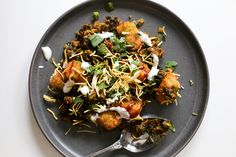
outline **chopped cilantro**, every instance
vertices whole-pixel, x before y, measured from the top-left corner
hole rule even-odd
[[[93,65],[95,66],[90,66],[89,68],[85,69],[87,73],[94,74],[101,74],[102,72],[102,66],[98,65]]]
[[[105,5],[105,9],[110,12],[110,11],[114,10],[114,7],[113,2],[109,1],[111,2],[106,3]]]
[[[198,113],[194,112],[193,111],[192,116],[198,116]]]
[[[176,131],[176,130],[174,126],[172,125],[170,128],[170,129],[174,134]]]
[[[104,81],[102,82],[97,85],[99,90],[101,90],[105,89],[109,87],[109,85],[107,85]]]
[[[189,80],[190,87],[191,86],[195,85],[194,84],[193,80]]]
[[[112,77],[110,81],[109,86],[111,86],[115,83],[117,79],[114,77]]]
[[[95,34],[93,36],[92,34],[89,38],[89,40],[90,40],[93,47],[95,47],[99,45],[104,39],[104,38],[99,35]]]
[[[135,60],[131,62],[133,64],[137,66],[139,65],[139,61],[137,60]]]
[[[100,55],[104,56],[110,52],[106,45],[103,43],[102,44],[98,46],[98,50],[97,50]]]
[[[168,68],[175,68],[176,67],[178,63],[175,61],[166,61],[165,63],[165,67]]]
[[[75,97],[74,101],[72,101],[76,104],[79,104],[84,102],[84,100],[83,99],[79,97]]]
[[[125,45],[127,45],[124,37],[121,37],[120,39],[116,37],[111,37],[110,39],[114,44],[113,50],[117,52],[123,53],[127,52],[126,51],[127,46]]]

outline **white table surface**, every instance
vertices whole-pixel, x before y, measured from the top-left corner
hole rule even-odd
[[[0,0],[0,69],[1,75],[0,80],[1,84],[0,89],[0,156],[5,157],[23,156],[26,157],[56,157],[61,156],[49,143],[40,131],[32,114],[28,94],[28,76],[30,64],[35,48],[43,34],[52,23],[63,13],[84,0]],[[198,39],[205,53],[209,68],[211,85],[210,88],[210,95],[206,114],[201,126],[195,136],[182,152],[179,153],[178,157],[200,157],[205,156],[224,157],[231,157],[236,156],[236,103],[234,100],[236,92],[235,91],[236,72],[235,68],[236,64],[236,0],[200,0],[196,1],[182,0],[175,1],[159,0],[158,2],[171,10],[179,16],[192,30]]]

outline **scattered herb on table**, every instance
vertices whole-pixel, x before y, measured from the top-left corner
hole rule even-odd
[[[178,63],[175,61],[166,61],[165,63],[165,67],[168,68],[175,68],[176,67]]]
[[[100,15],[101,14],[97,11],[94,11],[93,14],[93,19],[94,21],[99,19]]]
[[[195,85],[194,84],[193,80],[189,80],[190,87],[191,86]]]
[[[105,9],[110,12],[111,11],[115,10],[114,9],[113,1],[112,3],[111,1],[109,2],[105,5]]]
[[[192,116],[198,116],[198,113],[194,112],[193,111]]]

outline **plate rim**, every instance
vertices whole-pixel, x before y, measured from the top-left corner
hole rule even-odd
[[[207,86],[206,87],[205,95],[204,108],[202,114],[202,116],[200,117],[196,127],[194,128],[189,137],[190,138],[185,138],[188,140],[184,140],[183,144],[178,148],[176,150],[171,156],[173,157],[180,153],[192,139],[198,130],[201,125],[205,115],[208,104],[210,89],[210,79],[208,66],[204,52],[198,40],[195,35],[185,22],[182,19],[169,9],[163,5],[159,3],[155,2],[151,0],[146,0],[146,2],[160,8],[175,18],[185,29],[194,40],[197,47],[200,51],[198,52],[201,56],[201,59],[204,64],[204,68],[206,76],[205,75],[206,80],[204,80]],[[42,128],[42,124],[40,123],[36,114],[35,108],[35,104],[33,104],[33,99],[32,88],[31,84],[33,72],[33,66],[35,62],[37,53],[46,37],[49,32],[66,16],[77,8],[87,4],[88,3],[94,1],[92,0],[87,0],[85,1],[80,3],[76,5],[69,9],[58,17],[49,27],[43,35],[37,45],[32,58],[30,65],[29,73],[28,78],[28,91],[31,108],[35,120],[37,124],[44,136],[47,140],[61,155],[66,156],[70,154],[71,154],[68,150],[63,147],[59,148],[59,146],[55,144],[55,141],[51,140],[46,131]],[[126,0],[129,1],[135,1],[133,0]],[[138,1],[140,0],[135,0]]]

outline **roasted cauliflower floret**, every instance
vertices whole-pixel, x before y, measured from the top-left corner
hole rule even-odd
[[[81,63],[77,61],[73,60],[74,61],[69,62],[63,72],[63,74],[67,79],[71,79],[75,81],[76,82],[84,82],[84,79],[81,77],[83,70],[81,67]]]
[[[119,25],[118,25],[116,29],[119,34],[123,33],[121,32],[137,33],[138,33],[138,29],[134,23],[129,21],[127,21],[122,23]]]
[[[130,99],[131,100],[128,100],[122,103],[121,103],[117,105],[126,109],[130,116],[130,118],[134,118],[138,116],[140,113],[143,107],[143,102],[138,100],[134,100]]]
[[[99,117],[96,121],[97,123],[105,129],[109,131],[112,130],[120,125],[122,120],[118,113],[114,111],[104,111],[106,112],[102,112],[99,116]]]
[[[64,78],[62,77],[64,77],[62,73],[61,73],[57,70],[56,69],[50,79],[49,84],[50,85],[52,89],[59,89],[59,90],[63,88],[64,84],[63,80]]]
[[[173,73],[171,69],[167,69],[165,73],[166,73],[165,76],[160,84],[160,85],[156,92],[157,95],[156,98],[161,104],[165,104],[167,105],[174,102],[176,99],[178,95],[178,92],[180,88],[180,84],[178,80],[178,76],[177,75]]]
[[[138,79],[142,81],[145,81],[148,76],[148,75],[150,71],[149,66],[148,68],[147,64],[144,63],[140,63],[139,72],[139,74]]]
[[[138,34],[139,31],[135,24],[132,22],[127,21],[122,23],[116,28],[116,29],[119,34],[123,33],[127,33],[125,37],[126,38],[126,42],[131,45],[133,45],[132,50],[136,50],[139,49],[142,44],[142,41]]]

